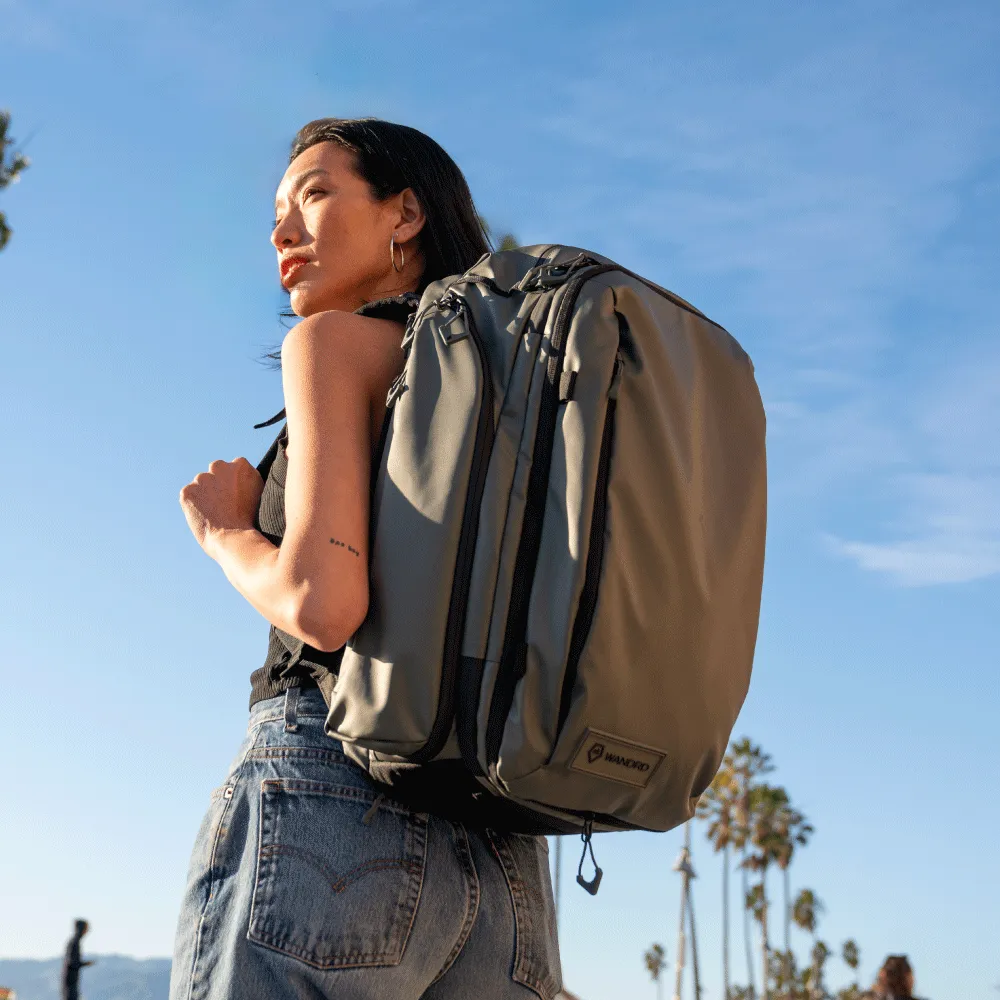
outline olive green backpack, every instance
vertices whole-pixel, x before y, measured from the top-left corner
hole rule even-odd
[[[697,798],[714,777],[747,692],[757,633],[763,570],[766,509],[765,419],[751,361],[732,336],[679,297],[596,253],[550,244],[488,254],[466,273],[434,282],[424,292],[402,339],[406,364],[391,390],[372,480],[369,614],[344,648],[339,673],[322,686],[330,709],[325,728],[375,778],[403,789],[421,785],[441,802],[472,791],[490,825],[541,833],[582,832],[588,847],[592,831],[670,829],[691,818]],[[598,877],[580,883],[595,892]]]

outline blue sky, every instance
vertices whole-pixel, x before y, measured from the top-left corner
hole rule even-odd
[[[832,946],[856,936],[866,981],[888,951],[909,952],[923,996],[986,1000],[1000,981],[1000,891],[997,715],[1000,704],[1000,338],[1000,9],[992,2],[694,3],[511,3],[498,7],[395,0],[274,5],[252,2],[0,0],[0,96],[34,164],[0,199],[15,235],[0,259],[5,542],[1,586],[4,794],[0,826],[0,956],[54,956],[78,913],[91,919],[93,951],[167,956],[192,837],[245,727],[249,674],[265,658],[267,626],[192,540],[177,492],[215,458],[259,460],[274,434],[251,426],[282,407],[280,377],[253,360],[282,339],[281,298],[268,239],[274,190],[294,131],[315,116],[374,114],[427,130],[456,158],[484,215],[525,242],[562,242],[598,250],[681,294],[730,330],[753,357],[769,418],[770,508],[765,590],[754,679],[734,736],[749,734],[774,755],[780,779],[817,829],[792,872],[827,904],[819,932]],[[673,962],[679,883],[670,870],[682,833],[598,837],[604,884],[594,900],[573,885],[576,842],[567,838],[562,923],[565,982],[586,1000],[655,996],[640,959],[650,942],[663,941]],[[696,896],[706,998],[719,996],[719,863],[695,831]],[[843,963],[830,961],[832,984],[847,982]]]

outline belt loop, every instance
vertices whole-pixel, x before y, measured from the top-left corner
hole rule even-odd
[[[297,685],[286,688],[284,706],[284,731],[288,733],[298,732],[297,711],[298,700],[300,692],[300,689]]]

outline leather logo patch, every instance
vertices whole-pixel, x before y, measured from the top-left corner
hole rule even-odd
[[[646,746],[628,742],[598,731],[588,729],[570,764],[571,769],[644,788],[659,765],[666,757],[665,753]]]

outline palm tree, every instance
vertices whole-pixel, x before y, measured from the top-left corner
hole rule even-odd
[[[805,846],[814,829],[806,820],[803,814],[792,808],[787,803],[778,807],[775,817],[775,833],[778,840],[775,860],[783,875],[784,927],[784,950],[787,962],[791,954],[790,935],[791,915],[790,892],[790,866],[796,847]],[[788,979],[788,969],[784,978]]]
[[[694,981],[695,1000],[701,1000],[702,995],[698,955],[698,951],[693,901],[693,897],[689,891],[687,902],[691,940],[692,966]]]
[[[732,752],[728,752],[725,756],[721,767],[710,787],[699,800],[695,816],[708,822],[707,836],[716,853],[721,851],[723,855],[722,929],[724,1000],[730,1000],[729,939],[729,868],[729,851],[733,838],[733,822],[738,786],[734,772],[734,760]]]
[[[810,988],[811,996],[819,1000],[825,996],[825,991],[823,987],[823,970],[826,962],[831,952],[828,946],[821,940],[816,940],[811,952],[812,966],[810,980]]]
[[[860,949],[854,939],[848,939],[843,943],[842,950],[842,958],[855,975],[860,964]]]
[[[762,784],[752,788],[750,813],[752,820],[750,841],[756,851],[744,858],[743,867],[760,874],[759,893],[755,915],[761,926],[761,957],[762,997],[767,1000],[770,978],[767,883],[767,873],[771,863],[776,861],[782,848],[781,824],[780,815],[789,808],[789,797],[783,788]]]
[[[794,923],[801,929],[811,934],[814,940],[813,955],[813,973],[810,980],[812,993],[815,997],[818,983],[818,971],[816,965],[817,947],[820,943],[816,938],[816,933],[819,917],[824,908],[822,903],[811,889],[802,889],[798,895],[793,905],[792,916]]]
[[[775,995],[783,1000],[805,1000],[806,996],[803,985],[803,977],[798,970],[794,954],[776,949],[771,953],[770,972],[775,990]]]
[[[861,993],[857,979],[857,973],[860,963],[860,949],[854,939],[847,939],[842,946],[842,957],[844,962],[852,971],[854,977],[854,981],[851,987],[840,993],[845,994],[852,990],[856,993]]]
[[[29,159],[21,153],[13,151],[14,140],[8,136],[11,116],[7,110],[0,110],[0,190],[18,181],[20,173],[30,165]],[[12,234],[4,213],[0,211],[0,251],[6,246]],[[12,150],[8,157],[8,149]]]
[[[487,221],[481,214],[479,220],[490,244],[495,244],[498,251],[504,251],[518,248],[520,243],[516,236],[509,232],[501,234],[497,237]]]
[[[757,785],[756,778],[774,770],[770,755],[763,752],[760,746],[755,744],[748,738],[744,738],[731,744],[729,754],[734,785],[733,795],[734,799],[733,821],[730,839],[732,847],[740,853],[741,859],[742,898],[746,899],[749,891],[746,862],[746,849],[750,838],[752,815],[752,792]],[[750,919],[749,910],[743,909],[743,924],[748,976],[748,987],[751,997],[755,996]]]
[[[692,962],[696,1000],[700,1000],[701,992],[693,909],[690,885],[692,879],[696,877],[691,861],[690,845],[691,822],[685,823],[685,839],[680,853],[673,867],[674,871],[683,875],[678,934],[675,992],[675,999],[680,997],[684,965],[685,947],[685,919],[690,922]]]
[[[665,957],[666,951],[660,943],[654,943],[644,954],[644,960],[645,966],[656,986],[657,994],[657,1000],[661,1000],[662,996],[661,989],[661,974],[667,963]]]
[[[858,984],[854,983],[847,987],[845,987],[838,991],[836,995],[836,1000],[865,1000],[866,997],[870,997],[872,994],[863,992]]]

